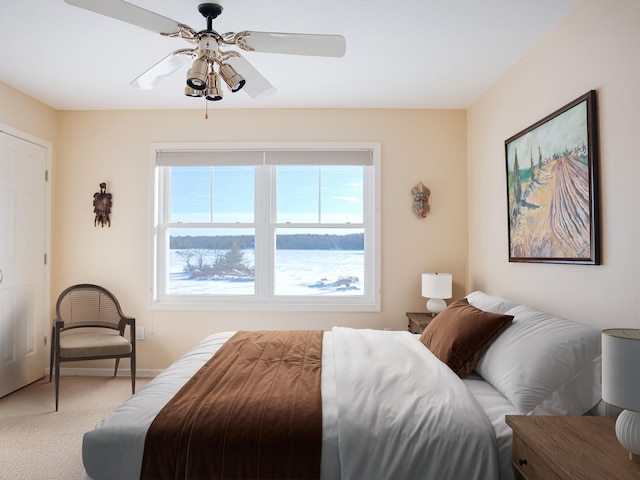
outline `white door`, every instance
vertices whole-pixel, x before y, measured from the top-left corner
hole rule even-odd
[[[46,178],[46,148],[0,131],[0,397],[18,389],[43,377],[44,368],[45,238]]]

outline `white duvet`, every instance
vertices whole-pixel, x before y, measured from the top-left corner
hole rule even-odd
[[[325,332],[323,340],[323,365],[321,381],[323,412],[323,446],[321,475],[323,479],[471,479],[486,480],[499,478],[498,456],[494,431],[487,417],[461,380],[447,367],[437,359],[411,333],[341,328],[334,328],[332,332]],[[139,478],[146,432],[154,417],[165,404],[234,332],[227,332],[210,336],[167,369],[83,437],[83,459],[86,471],[91,478],[112,480]]]

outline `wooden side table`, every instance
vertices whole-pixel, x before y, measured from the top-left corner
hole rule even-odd
[[[513,445],[512,464],[516,479],[532,480],[579,479],[609,480],[640,479],[640,465],[629,460],[627,451],[620,444],[615,435],[615,417],[579,416],[518,416],[506,415],[506,422],[513,430]]]
[[[435,314],[422,312],[407,312],[406,315],[409,321],[408,326],[409,332],[416,334],[421,334],[424,329],[435,316]]]

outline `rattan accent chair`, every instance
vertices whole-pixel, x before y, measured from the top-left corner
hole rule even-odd
[[[53,324],[50,363],[50,382],[55,369],[55,405],[58,412],[60,362],[102,359],[115,359],[114,377],[117,374],[120,358],[130,358],[132,393],[135,393],[136,361],[135,330],[135,319],[124,314],[118,301],[112,293],[103,287],[91,284],[79,284],[68,287],[60,295],[56,304],[56,317]],[[128,324],[130,340],[123,335]]]

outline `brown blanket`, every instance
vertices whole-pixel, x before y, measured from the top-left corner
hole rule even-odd
[[[142,479],[211,479],[234,478],[251,479],[319,478],[322,440],[322,406],[320,390],[322,331],[239,331],[225,344],[185,385],[156,416],[146,436],[141,475]]]

